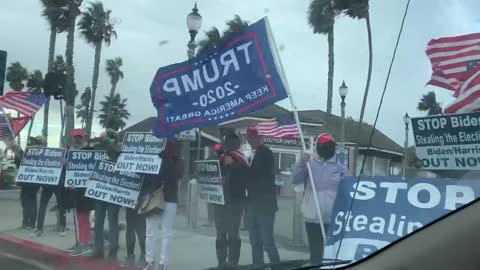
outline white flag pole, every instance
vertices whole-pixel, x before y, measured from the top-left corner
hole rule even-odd
[[[301,126],[297,108],[295,105],[293,97],[290,92],[290,90],[287,78],[286,78],[282,62],[277,49],[276,43],[271,30],[268,18],[265,17],[268,34],[269,39],[272,41],[273,45],[274,60],[278,60],[278,66],[280,70],[280,75],[284,84],[292,106],[296,123],[298,127],[302,144],[303,152],[306,153],[306,147],[304,135]],[[326,234],[323,219],[320,208],[319,202],[313,177],[309,161],[307,163],[307,168],[309,176],[309,180],[312,187],[315,204],[318,217],[320,224],[323,240],[324,246],[326,242]]]

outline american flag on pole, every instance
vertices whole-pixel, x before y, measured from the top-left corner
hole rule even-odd
[[[300,133],[294,117],[292,114],[282,114],[275,118],[264,121],[257,124],[256,128],[260,135],[268,137],[283,138],[290,138],[299,137]]]
[[[47,99],[43,94],[32,92],[23,92],[25,91],[15,92],[11,91],[0,97],[0,105],[4,108],[11,109],[16,111],[23,115],[32,117],[42,106],[42,105],[46,103]]]
[[[456,113],[466,113],[480,110],[480,70],[478,70],[460,86],[456,100],[449,107],[445,109],[445,113],[449,114]]]
[[[0,112],[0,141],[2,141],[8,146],[12,145],[14,142],[14,136],[10,127],[9,124],[6,114],[3,112],[3,108]]]
[[[480,33],[471,34],[453,37],[448,37],[436,39],[432,39],[428,44],[426,52],[432,66],[432,75],[431,79],[427,84],[433,85],[454,91],[455,91],[455,96],[459,96],[458,90],[462,83],[470,77],[480,63]]]

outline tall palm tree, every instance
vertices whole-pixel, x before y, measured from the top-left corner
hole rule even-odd
[[[47,68],[47,72],[51,72],[54,59],[55,47],[56,41],[56,37],[57,33],[64,32],[67,30],[67,18],[68,14],[66,13],[67,7],[67,0],[40,0],[43,7],[42,16],[48,21],[50,28],[50,37],[48,57]],[[48,120],[49,112],[50,98],[48,95],[47,100],[44,106],[44,114],[42,134],[45,138],[48,138]]]
[[[123,66],[123,61],[121,57],[117,57],[113,59],[108,59],[106,62],[106,66],[105,71],[108,75],[110,78],[111,85],[112,85],[110,93],[110,103],[108,108],[108,112],[107,119],[111,118],[113,104],[112,103],[114,99],[113,98],[115,94],[116,87],[119,80],[124,78],[124,74],[121,70],[122,64]]]
[[[27,83],[26,85],[28,90],[32,92],[36,92],[41,93],[43,92],[44,82],[44,78],[42,72],[39,70],[34,70],[34,72],[28,75]],[[30,123],[27,135],[27,138],[30,138],[31,132],[33,127],[35,116],[34,116],[30,119]]]
[[[76,115],[77,119],[80,119],[81,123],[81,127],[84,128],[85,123],[88,118],[91,98],[91,90],[88,86],[80,97],[81,102],[79,103],[81,104],[76,105],[76,110],[77,108]]]
[[[75,93],[76,91],[75,86],[74,75],[75,71],[73,63],[74,45],[74,37],[76,21],[77,16],[81,13],[79,8],[83,1],[83,0],[68,0],[67,7],[68,21],[66,51],[65,55],[66,57],[66,75],[65,88],[64,92],[66,105],[65,108],[65,134],[69,134],[69,133],[74,127],[74,119]],[[65,136],[67,139],[68,141],[68,136]],[[64,136],[62,133],[62,137]]]
[[[57,55],[54,60],[52,66],[52,72],[56,73],[65,74],[66,74],[67,70],[67,66],[66,63],[61,55]],[[65,117],[63,107],[63,103],[62,99],[66,98],[65,97],[65,93],[60,93],[62,94],[54,99],[58,99],[60,107],[61,126],[60,133],[60,141],[62,142],[63,133],[65,122]]]
[[[442,109],[441,104],[437,102],[435,92],[431,91],[426,94],[422,96],[421,100],[418,104],[417,109],[420,111],[426,111],[429,116],[431,115],[435,115],[442,114]]]
[[[335,0],[312,0],[307,13],[308,17],[308,24],[312,27],[315,34],[326,34],[329,48],[328,55],[328,79],[327,102],[327,110],[326,108],[327,115],[330,115],[332,110],[333,87],[334,67],[334,27],[335,17],[340,13],[335,7]]]
[[[248,26],[248,22],[241,19],[240,15],[235,15],[233,19],[226,22],[227,28],[222,34],[216,27],[213,27],[209,30],[205,32],[207,37],[199,42],[198,47],[197,55],[201,54],[209,50],[218,46],[222,43],[225,38],[234,33],[240,32]]]
[[[107,117],[108,113],[108,107],[110,103],[110,97],[105,95],[105,100],[101,101],[100,104],[101,106],[100,113],[98,116],[100,124],[104,128],[111,128],[118,131],[120,129],[122,130],[126,125],[125,121],[129,119],[130,115],[127,109],[127,99],[122,99],[120,94],[116,94],[113,99],[112,113],[112,117],[110,118]]]
[[[91,2],[90,5],[85,12],[82,12],[82,17],[78,24],[80,32],[87,42],[91,44],[95,47],[94,65],[92,81],[92,94],[89,118],[87,119],[86,128],[87,137],[89,138],[91,133],[92,123],[96,92],[98,83],[102,44],[104,43],[109,46],[113,37],[116,38],[117,34],[114,30],[114,23],[111,17],[111,10],[105,10],[103,6],[102,2]]]
[[[26,80],[28,79],[28,73],[27,69],[20,64],[20,62],[15,62],[10,64],[10,65],[7,69],[6,77],[6,81],[10,83],[9,84],[10,88],[14,91],[21,91],[24,89]],[[21,138],[19,133],[17,140],[17,144],[21,145]],[[17,113],[17,117],[19,117],[20,116],[18,112]]]

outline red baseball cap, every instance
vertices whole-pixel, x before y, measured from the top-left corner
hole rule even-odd
[[[329,142],[333,142],[336,143],[334,139],[331,134],[326,133],[322,133],[324,134],[320,134],[317,138],[317,144],[324,144]]]
[[[84,138],[86,137],[86,134],[85,129],[74,129],[70,132],[69,136],[73,138],[74,137],[78,136]]]

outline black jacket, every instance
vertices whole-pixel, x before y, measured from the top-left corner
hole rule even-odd
[[[143,183],[141,191],[141,195],[152,193],[159,188],[163,186],[163,190],[164,196],[166,202],[178,203],[178,182],[181,177],[182,173],[182,167],[181,160],[177,157],[165,157],[163,152],[159,155],[162,159],[162,163],[160,169],[159,174],[145,174]]]
[[[257,210],[272,211],[277,211],[278,209],[276,193],[274,169],[275,171],[275,163],[273,153],[269,148],[263,145],[256,149],[255,154],[249,168],[247,185],[248,201],[250,206],[259,209]]]
[[[230,155],[235,162],[231,165],[224,165],[221,158],[221,170],[224,181],[223,185],[225,202],[226,204],[235,203],[243,203],[246,198],[246,180],[248,177],[248,164],[242,164],[241,160],[236,160],[235,156]],[[229,156],[228,152],[223,155],[225,156]]]

